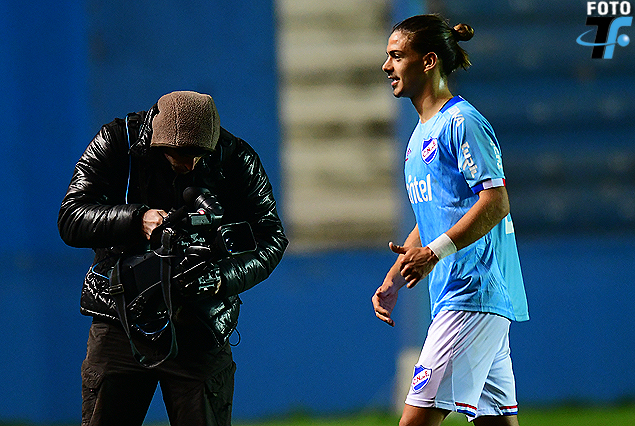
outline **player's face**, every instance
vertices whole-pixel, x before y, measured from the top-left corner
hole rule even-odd
[[[407,37],[400,30],[392,33],[388,41],[386,52],[387,58],[381,69],[388,74],[388,78],[392,80],[391,86],[395,97],[405,97],[412,98],[422,93],[426,77],[424,71],[423,56],[416,52],[411,48]]]

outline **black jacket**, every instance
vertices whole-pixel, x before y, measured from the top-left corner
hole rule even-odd
[[[247,143],[222,129],[216,151],[201,158],[192,172],[182,175],[176,174],[162,154],[150,148],[151,124],[156,108],[149,111],[131,115],[130,124],[120,118],[103,126],[84,152],[77,164],[67,192],[62,202],[58,220],[59,231],[64,243],[74,247],[94,248],[95,252],[94,271],[103,274],[112,266],[122,252],[134,250],[135,246],[147,243],[141,231],[141,217],[148,208],[170,210],[183,206],[182,192],[188,186],[204,187],[216,195],[224,210],[223,223],[246,221],[251,225],[257,244],[256,251],[222,259],[218,263],[221,272],[223,295],[228,296],[239,294],[267,278],[280,261],[288,243],[278,216],[272,188],[258,155]],[[83,287],[80,306],[82,314],[114,320],[118,319],[113,301],[102,281],[86,280]],[[132,135],[129,142],[127,127]]]

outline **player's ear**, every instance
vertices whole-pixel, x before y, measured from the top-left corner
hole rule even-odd
[[[436,66],[439,61],[437,56],[435,52],[430,52],[423,56],[422,61],[424,72],[427,72],[431,70]]]

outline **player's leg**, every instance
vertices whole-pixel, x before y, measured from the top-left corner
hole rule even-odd
[[[500,356],[501,349],[508,336],[509,320],[496,315],[477,312],[459,311],[443,311],[436,315],[429,329],[422,352],[414,371],[412,385],[406,398],[403,423],[417,425],[417,419],[422,418],[432,422],[444,419],[449,411],[456,411],[467,415],[469,419],[481,416],[504,414],[515,415],[510,407],[497,405],[492,409],[491,404],[481,407],[480,399],[496,358]],[[442,411],[429,411],[436,408]]]
[[[506,416],[505,414],[500,416],[483,416],[476,418],[473,422],[475,426],[519,426],[518,417],[515,415]]]
[[[492,373],[492,367],[498,368],[497,359],[505,356],[502,353],[508,339],[508,335],[510,320],[497,315],[477,312],[456,312],[454,321],[457,325],[458,333],[454,347],[449,369],[452,372],[446,374],[449,378],[441,383],[438,392],[439,396],[438,407],[443,403],[454,405],[454,411],[465,414],[469,420],[482,416],[505,414],[513,415],[516,405],[515,400],[507,407],[487,401],[483,405],[483,394]]]
[[[517,415],[518,409],[516,398],[515,381],[512,365],[511,356],[511,352],[509,346],[509,326],[506,326],[504,338],[493,362],[480,398],[478,404],[477,416],[473,421],[476,426],[519,426]],[[502,323],[500,328],[504,327]]]
[[[430,326],[419,358],[415,366],[411,386],[405,402],[401,425],[437,424],[434,419],[443,420],[450,410],[454,410],[454,403],[446,401],[445,395],[438,395],[439,388],[445,380],[451,379],[453,349],[459,334],[460,326],[457,326],[456,312],[443,311],[436,315]],[[440,400],[444,405],[438,405]]]
[[[412,383],[406,399],[401,425],[439,425],[451,410],[475,414],[479,396],[491,364],[491,359],[480,375],[479,383],[474,384],[473,365],[468,361],[472,358],[470,349],[472,340],[479,335],[478,321],[481,317],[472,312],[450,311],[443,311],[436,315],[430,327],[419,359],[414,369]]]
[[[449,411],[435,408],[431,408],[417,407],[406,404],[404,408],[402,416],[399,423],[399,426],[436,426],[440,425],[449,413]]]

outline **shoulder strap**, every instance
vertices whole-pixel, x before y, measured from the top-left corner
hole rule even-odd
[[[141,120],[141,116],[137,113],[128,113],[125,119],[125,123],[128,145],[128,149],[130,149],[137,139],[139,135],[139,131]]]
[[[126,135],[128,144],[128,148],[129,170],[127,183],[125,197],[125,202],[128,203],[128,197],[130,185],[132,162],[130,151],[131,148],[136,141],[138,137],[139,133],[140,122],[140,118],[139,114],[135,113],[130,113],[126,115],[125,122]]]

